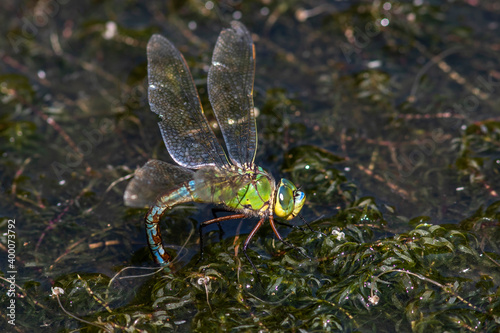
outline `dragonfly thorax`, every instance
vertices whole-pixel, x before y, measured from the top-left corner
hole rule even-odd
[[[305,193],[297,189],[297,188],[293,183],[288,180],[283,178],[280,182],[278,188],[276,192],[275,204],[274,209],[276,215],[287,220],[292,219],[298,215],[303,206],[305,202]]]

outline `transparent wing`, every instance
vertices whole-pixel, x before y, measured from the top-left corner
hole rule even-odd
[[[255,53],[251,35],[242,23],[233,20],[230,28],[223,30],[217,40],[208,77],[208,89],[210,101],[222,132],[231,161],[239,166],[252,164],[255,156],[257,140],[255,117],[253,103],[253,87],[255,67]]]
[[[148,58],[149,100],[151,110],[159,115],[161,119],[159,125],[167,150],[175,161],[182,166],[194,169],[209,165],[215,165],[220,167],[229,165],[227,158],[210,127],[203,113],[201,105],[191,74],[181,53],[165,38],[159,35],[153,35],[148,42],[147,51]]]
[[[144,207],[152,205],[156,200],[159,195],[173,189],[181,187],[184,184],[194,179],[194,171],[157,160],[150,160],[142,167],[136,171],[133,179],[129,183],[124,194],[124,201],[126,206],[135,207]]]
[[[246,173],[240,174],[228,169],[219,169],[217,170],[212,167],[206,167],[196,171],[194,176],[196,187],[196,194],[201,201],[208,202],[223,203],[227,205],[231,200],[237,199],[238,191],[239,191],[252,181],[251,175]]]

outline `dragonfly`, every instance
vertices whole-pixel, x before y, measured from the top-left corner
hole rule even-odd
[[[253,91],[255,68],[255,50],[251,35],[242,23],[234,20],[227,29],[222,30],[217,40],[208,74],[207,85],[210,102],[225,143],[227,154],[219,143],[206,118],[191,74],[183,56],[169,40],[158,34],[152,35],[147,46],[148,70],[148,96],[151,110],[159,116],[158,124],[167,150],[177,165],[152,159],[136,171],[124,194],[124,202],[128,207],[150,207],[145,219],[148,245],[156,262],[162,266],[169,266],[172,258],[163,245],[159,223],[164,213],[179,204],[189,202],[212,203],[235,213],[200,223],[201,257],[203,253],[202,227],[227,220],[258,217],[259,221],[247,236],[243,246],[243,252],[257,273],[257,270],[247,254],[247,247],[259,228],[268,220],[276,237],[289,246],[277,230],[274,215],[283,220],[291,220],[299,214],[305,202],[305,193],[297,188],[290,180],[282,179],[277,184],[272,175],[254,163],[257,143],[256,117],[253,100]]]

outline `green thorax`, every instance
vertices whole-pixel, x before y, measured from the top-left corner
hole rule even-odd
[[[194,201],[221,204],[238,211],[242,211],[252,215],[261,215],[270,211],[274,197],[275,187],[274,180],[271,175],[260,167],[256,166],[250,169],[235,168],[227,169],[219,169],[211,167],[204,167],[196,172],[194,181],[190,182],[190,186]]]

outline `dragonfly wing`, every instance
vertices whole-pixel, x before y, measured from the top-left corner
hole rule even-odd
[[[150,160],[142,167],[136,170],[134,177],[129,183],[124,194],[124,201],[126,206],[135,207],[144,207],[152,205],[160,195],[172,189],[177,188],[194,179],[194,171],[158,160]]]
[[[208,76],[208,89],[210,101],[223,135],[230,158],[236,165],[240,166],[252,164],[255,156],[257,141],[255,114],[253,104],[253,89],[255,66],[255,53],[251,35],[242,23],[233,20],[230,28],[223,30],[218,38],[214,51],[211,67]]]
[[[212,167],[205,167],[207,168],[202,168],[196,171],[194,176],[196,187],[196,194],[201,201],[207,202],[222,203],[226,204],[238,196],[238,191],[252,181],[248,174],[240,174],[227,169],[216,169]]]
[[[148,59],[149,101],[151,110],[159,115],[161,119],[159,126],[167,149],[174,160],[180,165],[184,167],[195,169],[210,165],[219,166],[228,166],[229,163],[223,149],[218,142],[204,115],[195,85],[187,65],[181,53],[174,47],[172,43],[162,36],[153,34],[148,43],[147,50]]]

